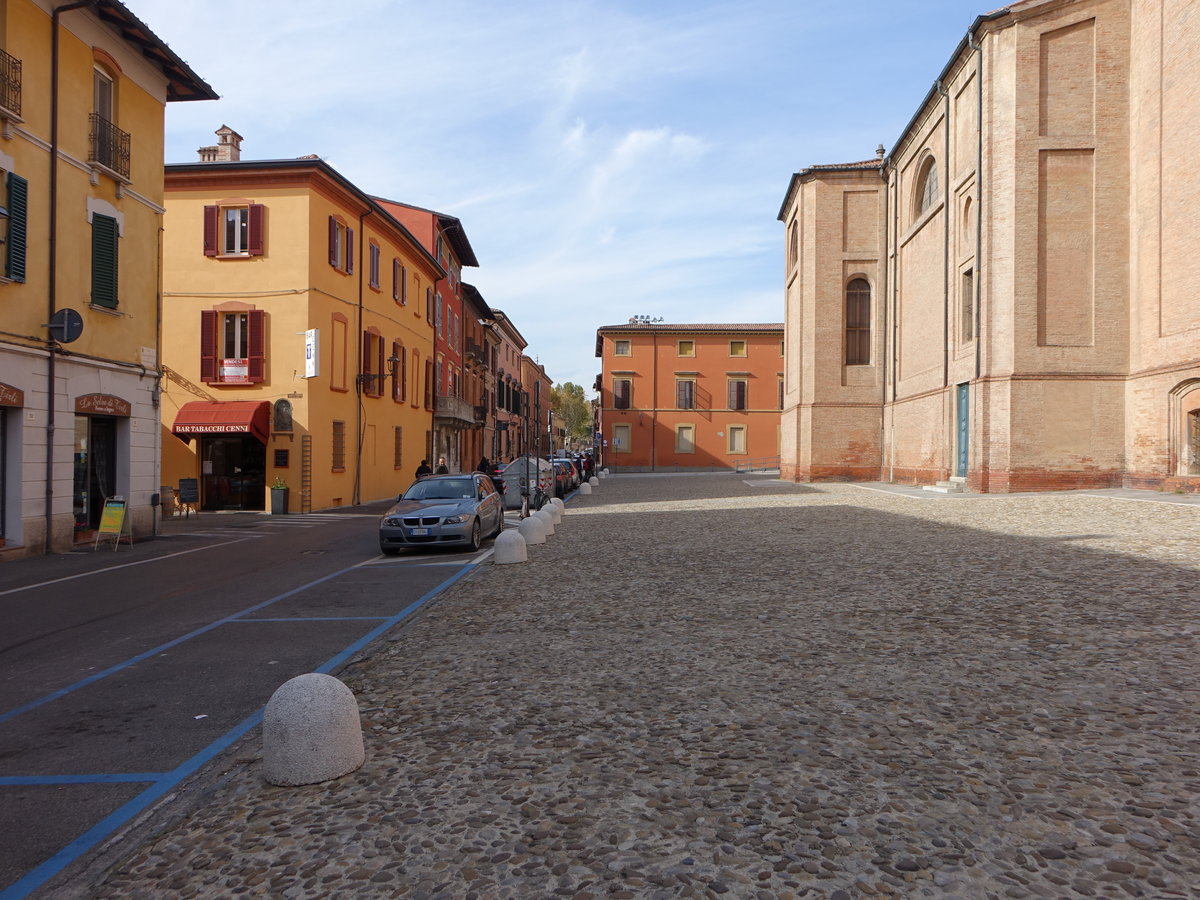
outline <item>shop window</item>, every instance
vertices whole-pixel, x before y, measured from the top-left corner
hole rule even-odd
[[[203,241],[204,255],[211,257],[246,257],[263,255],[265,208],[262,204],[256,204],[247,202],[205,206],[203,216]]]
[[[206,310],[201,312],[200,339],[201,349],[200,372],[202,381],[211,384],[236,384],[259,383],[265,381],[265,311],[252,309],[232,311]]]
[[[92,258],[91,301],[92,305],[113,309],[118,307],[118,290],[119,260],[118,252],[119,230],[117,219],[98,213],[92,213]]]

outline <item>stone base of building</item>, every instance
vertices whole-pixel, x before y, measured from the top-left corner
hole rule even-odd
[[[876,482],[882,480],[878,467],[846,466],[808,466],[780,464],[780,480],[799,482]]]
[[[1156,491],[1178,493],[1200,493],[1200,476],[1160,476],[1141,474],[1127,474],[1123,479],[1121,486],[1128,489]]]
[[[1116,470],[1077,470],[1071,471],[1039,470],[984,470],[968,472],[967,486],[969,490],[985,493],[1037,492],[1113,488],[1122,486],[1123,474]]]

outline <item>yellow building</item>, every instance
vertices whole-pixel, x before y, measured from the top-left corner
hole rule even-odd
[[[271,509],[271,484],[289,487],[288,511],[303,512],[385,498],[406,487],[426,452],[433,415],[428,363],[433,353],[432,297],[435,283],[447,273],[410,233],[382,207],[319,158],[241,161],[239,134],[222,127],[218,145],[200,150],[203,162],[166,166],[163,358],[167,374],[161,403],[163,484],[197,488],[199,509]]]
[[[153,530],[158,479],[159,237],[162,223],[164,103],[217,98],[212,89],[118,1],[100,0],[89,5],[9,0],[0,4],[0,225],[4,241],[0,279],[0,551],[6,558],[69,549],[75,540],[86,539],[98,524],[106,499],[119,495],[127,503],[126,524],[136,537]]]

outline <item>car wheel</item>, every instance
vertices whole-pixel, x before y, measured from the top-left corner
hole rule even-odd
[[[497,514],[497,523],[495,528],[490,537],[495,538],[503,531],[504,525],[504,520],[503,509]]]
[[[472,551],[479,551],[481,543],[481,531],[478,517],[472,525],[469,542],[469,549]]]

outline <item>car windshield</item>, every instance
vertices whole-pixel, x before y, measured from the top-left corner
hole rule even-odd
[[[467,499],[474,497],[474,491],[472,479],[467,478],[459,479],[439,479],[423,480],[412,485],[405,493],[403,500]]]

